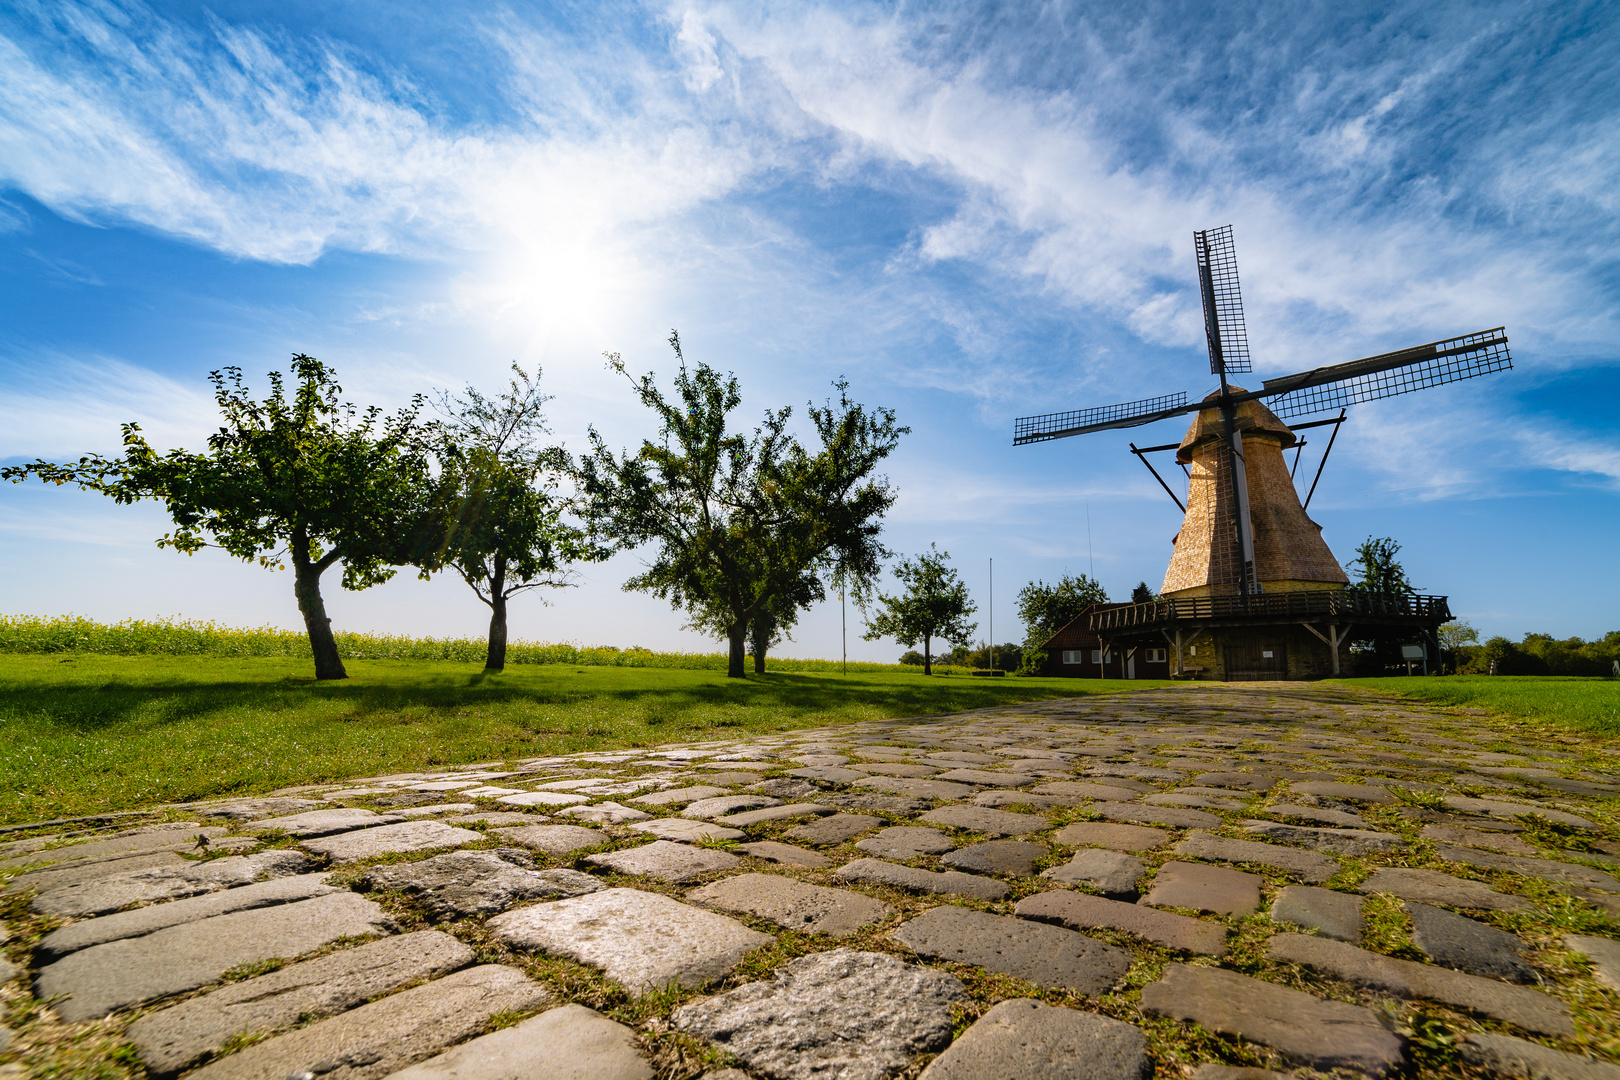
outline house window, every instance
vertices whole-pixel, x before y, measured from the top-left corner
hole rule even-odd
[[[1061,655],[1062,657],[1061,663],[1065,665],[1078,665],[1084,663],[1082,650],[1064,650]]]
[[[1151,663],[1166,663],[1167,653],[1165,649],[1156,649],[1150,648],[1145,650],[1145,661]]]
[[[1095,650],[1091,650],[1091,663],[1096,664],[1101,664],[1103,659],[1101,650],[1093,649]]]
[[[1274,658],[1274,650],[1262,650],[1262,657],[1265,659],[1270,659]]]

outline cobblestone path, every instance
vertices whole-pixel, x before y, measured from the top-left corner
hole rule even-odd
[[[323,1080],[707,1077],[711,1080],[980,1080],[1357,1075],[1620,1078],[1620,747],[1460,712],[1407,706],[1331,685],[1197,685],[723,741],[503,762],[287,790],[265,797],[163,808],[137,827],[35,836],[0,845],[8,886],[4,1075],[134,1075]]]

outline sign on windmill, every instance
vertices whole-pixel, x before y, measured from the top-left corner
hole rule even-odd
[[[1185,674],[1184,650],[1197,650],[1200,669],[1220,678],[1301,678],[1340,673],[1343,648],[1351,630],[1432,639],[1441,624],[1451,620],[1446,597],[1348,591],[1348,579],[1305,511],[1321,477],[1326,452],[1303,502],[1294,486],[1303,430],[1332,425],[1328,453],[1350,406],[1512,369],[1505,330],[1501,327],[1263,381],[1253,392],[1228,377],[1252,372],[1232,232],[1229,227],[1193,233],[1210,364],[1220,388],[1191,405],[1182,393],[1099,407],[1020,418],[1015,423],[1015,446],[1043,442],[1195,414],[1181,443],[1147,447],[1130,446],[1185,514],[1158,602],[1099,606],[1087,614],[1089,629],[1105,640],[1124,642],[1162,637],[1176,648],[1175,673]],[[1189,482],[1184,504],[1146,455],[1172,449]],[[1290,425],[1281,419],[1333,411],[1338,417]],[[1284,461],[1283,450],[1295,449],[1293,468]]]

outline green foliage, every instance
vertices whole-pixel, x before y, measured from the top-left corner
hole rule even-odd
[[[867,410],[849,399],[846,382],[838,382],[839,402],[808,410],[822,446],[812,454],[786,431],[791,408],[769,411],[751,434],[727,432],[727,417],[741,402],[739,383],[703,364],[687,368],[676,333],[669,340],[680,362],[673,401],[666,398],[650,374],[631,379],[617,354],[609,354],[609,366],[629,378],[640,401],[659,417],[658,441],[644,440],[639,452],[615,455],[592,429],[592,449],[576,473],[592,528],[623,550],[651,545],[651,562],[624,587],[649,592],[690,613],[694,627],[723,631],[729,642],[729,675],[742,678],[746,632],[757,611],[769,603],[780,625],[791,612],[825,597],[821,574],[834,575],[857,591],[874,578],[886,552],[878,540],[882,517],[897,496],[886,480],[873,474],[908,429],[897,426],[890,409]]]
[[[1006,643],[987,648],[983,647],[969,651],[966,661],[967,666],[976,670],[998,669],[1011,672],[1019,670],[1023,659],[1024,647],[1016,643]]]
[[[149,498],[164,502],[176,528],[157,543],[189,554],[214,545],[239,558],[278,568],[287,560],[293,564],[295,594],[309,634],[318,678],[345,677],[319,590],[320,575],[341,560],[343,587],[357,591],[391,578],[394,567],[410,562],[428,470],[423,429],[415,420],[422,399],[386,418],[376,406],[361,413],[342,398],[333,370],[312,357],[298,353],[290,365],[297,384],[289,398],[280,372],[270,372],[271,394],[260,402],[249,396],[238,367],[210,373],[222,421],[203,455],[175,449],[159,457],[133,423],[123,425],[125,451],[121,459],[87,455],[68,467],[41,461],[0,471],[0,476],[18,482],[33,474],[46,482],[98,491],[126,504]]]
[[[1620,631],[1611,631],[1602,638],[1588,641],[1575,637],[1560,640],[1546,634],[1528,633],[1519,644],[1501,636],[1493,637],[1480,646],[1466,650],[1462,657],[1462,670],[1469,673],[1487,674],[1493,670],[1498,675],[1569,676],[1603,676],[1611,674],[1614,664],[1620,660]]]
[[[541,391],[538,370],[532,378],[514,362],[514,376],[501,396],[491,399],[469,384],[461,398],[441,394],[438,407],[449,420],[438,425],[435,451],[441,465],[427,547],[419,562],[425,578],[432,569],[452,567],[492,611],[486,665],[492,671],[505,667],[507,638],[507,601],[519,592],[542,587],[555,588],[574,584],[570,563],[605,559],[611,551],[591,541],[583,530],[563,520],[564,503],[557,495],[559,474],[572,470],[570,457],[560,448],[541,445],[538,438],[547,433],[542,410],[549,398]]]
[[[1018,594],[1018,613],[1026,628],[1026,645],[1039,646],[1088,607],[1108,601],[1107,593],[1100,584],[1082,575],[1066,575],[1052,586],[1040,581],[1029,583]]]
[[[899,661],[901,665],[922,667],[925,663],[925,659],[922,653],[915,650],[911,650],[903,654]]]
[[[1022,651],[1019,662],[1017,673],[1022,676],[1038,676],[1045,673],[1050,663],[1050,653],[1046,649],[1036,646],[1027,646]]]
[[[1159,596],[1151,589],[1145,581],[1141,581],[1132,589],[1131,602],[1135,604],[1148,603],[1158,600]]]
[[[932,674],[932,639],[937,638],[959,645],[970,640],[978,625],[965,620],[978,609],[970,600],[967,588],[954,569],[948,566],[949,552],[939,552],[932,543],[929,551],[910,559],[902,559],[892,573],[907,589],[901,596],[878,595],[879,612],[868,623],[864,638],[871,641],[889,635],[907,647],[922,642],[925,674]]]
[[[1395,558],[1401,548],[1400,544],[1391,538],[1374,538],[1370,536],[1356,548],[1357,556],[1346,568],[1353,579],[1350,589],[1363,592],[1408,595],[1416,592],[1400,563]]]

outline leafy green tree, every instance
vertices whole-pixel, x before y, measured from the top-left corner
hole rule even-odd
[[[1066,575],[1053,585],[1040,581],[1027,584],[1017,595],[1018,613],[1026,628],[1026,646],[1039,646],[1088,607],[1109,601],[1106,592],[1100,584],[1082,575]]]
[[[1131,600],[1132,604],[1150,603],[1159,599],[1158,595],[1151,589],[1145,581],[1140,581],[1132,590]]]
[[[925,676],[932,673],[931,641],[936,637],[961,647],[970,641],[978,625],[964,621],[978,609],[970,600],[967,587],[954,569],[948,565],[949,552],[939,552],[931,543],[930,551],[918,555],[915,560],[902,559],[893,571],[895,577],[906,586],[905,592],[897,597],[878,593],[877,602],[880,610],[868,623],[865,641],[890,635],[907,648],[922,641]]]
[[[1443,661],[1449,660],[1453,673],[1460,671],[1464,664],[1464,652],[1479,643],[1479,632],[1466,622],[1459,621],[1441,625],[1437,632]]]
[[[1349,587],[1354,590],[1372,593],[1411,595],[1417,591],[1408,579],[1403,567],[1395,558],[1402,546],[1391,538],[1374,538],[1370,536],[1356,549],[1356,557],[1346,568],[1355,580]]]
[[[541,391],[539,369],[532,378],[516,363],[506,391],[493,398],[468,385],[461,397],[441,393],[437,408],[447,419],[439,424],[435,449],[441,466],[430,547],[420,562],[424,573],[447,566],[455,570],[491,612],[485,670],[504,670],[508,635],[508,600],[532,589],[567,587],[576,583],[572,563],[600,561],[611,551],[591,541],[584,530],[564,520],[565,502],[558,494],[559,477],[571,471],[572,462],[564,450],[540,442],[547,433],[543,408],[549,397]]]
[[[346,678],[319,587],[322,574],[341,561],[343,587],[357,591],[389,579],[397,566],[409,563],[423,495],[429,484],[425,432],[416,420],[422,399],[386,418],[376,406],[362,412],[344,401],[333,370],[312,357],[298,353],[289,365],[296,384],[289,397],[280,372],[270,372],[271,394],[260,402],[250,396],[238,367],[209,374],[223,422],[201,454],[176,449],[159,456],[132,423],[123,425],[124,454],[116,459],[88,454],[73,466],[41,462],[5,469],[0,476],[18,482],[32,474],[47,482],[98,491],[125,505],[149,498],[163,501],[176,527],[156,543],[190,554],[211,545],[271,569],[292,563],[295,596],[307,630],[318,680]]]
[[[592,451],[579,465],[577,480],[593,530],[624,550],[653,544],[652,562],[624,586],[663,597],[692,616],[694,626],[722,631],[729,644],[728,676],[743,678],[748,629],[758,612],[769,604],[779,627],[793,611],[826,595],[820,576],[840,569],[854,580],[874,576],[886,551],[879,541],[881,518],[897,496],[885,478],[873,474],[908,429],[898,426],[890,409],[867,410],[848,399],[846,382],[839,381],[840,402],[808,410],[822,445],[812,453],[786,432],[791,408],[769,411],[751,434],[727,432],[727,416],[741,403],[738,381],[701,364],[688,369],[676,332],[668,339],[680,363],[673,401],[666,399],[651,374],[631,378],[617,354],[609,354],[609,366],[629,379],[638,397],[659,419],[658,441],[645,440],[636,454],[615,455],[592,429]]]

